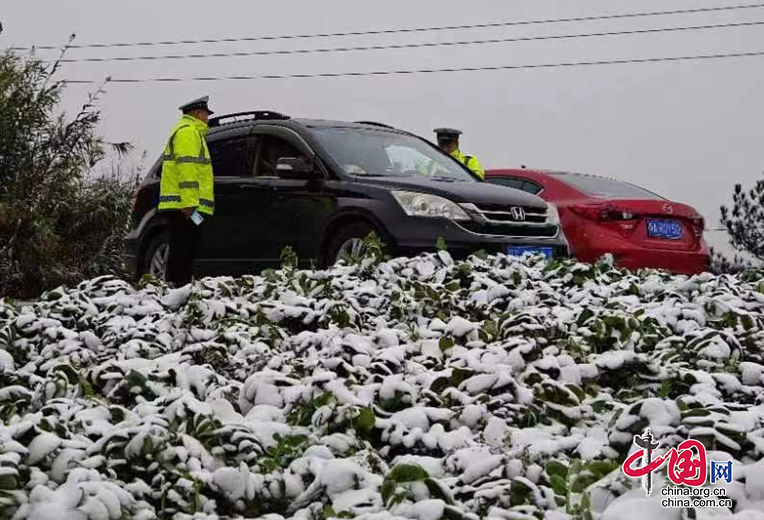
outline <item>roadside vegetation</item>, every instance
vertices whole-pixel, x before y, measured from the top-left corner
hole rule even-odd
[[[22,57],[10,51],[0,55],[0,297],[29,298],[60,285],[75,285],[83,280],[105,274],[122,275],[121,242],[127,227],[130,211],[130,198],[135,180],[121,174],[120,169],[107,166],[109,157],[118,162],[132,150],[128,143],[108,143],[96,133],[100,115],[96,103],[104,91],[103,86],[90,94],[77,114],[70,118],[60,110],[60,101],[66,82],[56,79],[59,63],[46,64],[31,56]]]
[[[737,252],[731,259],[718,254],[714,256],[714,268],[716,272],[729,273],[738,273],[750,268],[756,263],[764,263],[764,178],[756,182],[754,186],[746,191],[741,184],[736,184],[734,188],[732,205],[721,207],[721,222],[728,232],[731,244]]]
[[[328,271],[298,271],[295,254],[285,254],[283,269],[240,278],[209,278],[175,291],[148,277],[137,287],[111,277],[94,278],[71,288],[51,291],[24,308],[0,301],[0,519],[35,520],[54,518],[211,520],[355,518],[373,520],[507,519],[552,520],[648,518],[659,520],[712,518],[706,509],[663,510],[660,489],[668,483],[664,467],[653,475],[654,492],[648,500],[639,480],[626,478],[620,469],[636,436],[650,426],[663,454],[689,437],[703,441],[710,461],[734,461],[733,482],[724,487],[734,506],[713,512],[730,519],[754,519],[764,496],[764,273],[754,270],[742,276],[704,274],[690,278],[647,270],[634,274],[603,262],[595,265],[480,255],[456,262],[444,251],[408,259],[385,260],[379,242],[369,239],[365,253]]]

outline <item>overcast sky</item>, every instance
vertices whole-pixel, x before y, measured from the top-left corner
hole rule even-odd
[[[514,167],[520,165],[594,173],[631,181],[675,200],[692,204],[716,226],[719,205],[727,202],[734,183],[753,184],[764,172],[764,127],[763,122],[764,56],[703,62],[689,62],[532,70],[373,77],[111,85],[101,102],[104,114],[102,133],[111,141],[132,141],[154,159],[178,116],[177,105],[205,93],[218,113],[270,108],[297,117],[382,121],[432,138],[432,128],[451,125],[465,131],[462,149],[479,157],[485,167]],[[539,19],[740,4],[737,0],[594,0],[573,2],[569,0],[437,0],[232,1],[168,0],[118,2],[106,0],[3,0],[1,47],[60,44],[74,31],[79,44],[319,33]],[[620,36],[590,39],[503,43],[463,47],[213,59],[67,64],[61,75],[69,79],[138,78],[164,76],[254,75],[525,64],[764,51],[764,26],[674,33]],[[68,58],[200,52],[223,52],[520,37],[764,20],[764,8],[730,12],[402,35],[132,48],[71,50]],[[74,112],[92,87],[71,84],[64,102],[67,109]],[[38,56],[53,57],[55,53],[39,51]]]

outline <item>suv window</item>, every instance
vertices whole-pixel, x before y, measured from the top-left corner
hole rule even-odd
[[[476,177],[456,161],[423,140],[408,134],[383,130],[337,127],[315,128],[313,134],[325,149],[347,174],[362,176],[387,177],[420,176],[438,180],[476,182]]]
[[[299,158],[305,156],[295,146],[283,138],[272,136],[263,136],[262,141],[256,174],[258,176],[269,176],[274,177],[278,176],[276,169],[277,162],[280,158],[289,157]]]
[[[212,142],[208,145],[212,161],[213,173],[216,177],[226,176],[227,177],[251,177],[252,175],[254,145],[256,144],[256,138],[244,136]]]
[[[388,159],[388,163],[395,171],[402,172],[412,171],[435,176],[447,176],[450,172],[439,164],[433,161],[427,156],[417,149],[405,146],[394,146],[386,147],[385,151]]]

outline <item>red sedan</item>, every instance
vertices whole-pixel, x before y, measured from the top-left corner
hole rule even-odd
[[[584,262],[593,262],[607,253],[612,253],[618,265],[629,269],[656,268],[680,274],[694,274],[709,270],[710,251],[703,237],[705,225],[703,217],[690,206],[673,202],[644,189],[625,182],[591,175],[523,169],[496,169],[486,171],[486,182],[512,187],[535,194],[558,207],[563,229],[568,239],[573,256]]]

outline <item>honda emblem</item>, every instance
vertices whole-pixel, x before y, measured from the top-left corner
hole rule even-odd
[[[525,221],[526,217],[525,210],[521,207],[511,207],[511,214],[514,220],[517,221]]]

